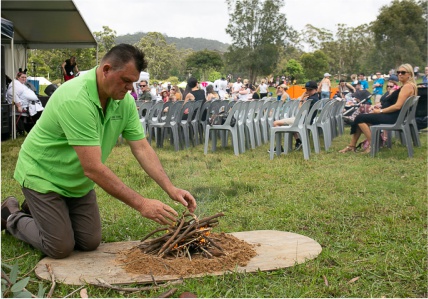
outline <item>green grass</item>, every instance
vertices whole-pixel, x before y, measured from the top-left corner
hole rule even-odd
[[[308,236],[321,244],[323,251],[317,258],[300,265],[276,271],[205,277],[185,280],[175,295],[188,290],[203,297],[427,297],[427,132],[421,133],[422,148],[415,148],[414,158],[408,158],[406,148],[394,140],[392,149],[383,148],[374,159],[361,153],[345,154],[337,153],[349,142],[349,127],[346,134],[334,140],[331,149],[318,155],[312,154],[309,161],[304,161],[302,152],[295,152],[268,160],[267,144],[235,157],[231,146],[203,155],[203,145],[176,152],[168,145],[162,149],[155,149],[172,181],[177,185],[192,192],[198,201],[197,215],[209,215],[222,211],[227,215],[220,219],[218,231],[231,232],[266,229],[287,231]],[[102,218],[103,242],[137,240],[156,227],[155,223],[140,217],[136,212],[96,187]],[[128,145],[116,146],[106,164],[130,186],[147,197],[161,199],[179,211],[184,210],[173,203],[159,187],[140,169],[130,153]],[[1,248],[2,261],[20,266],[20,275],[31,275],[30,292],[37,293],[39,281],[32,270],[42,257],[40,252],[3,233]],[[17,155],[24,138],[2,142],[2,198],[14,194],[22,203],[23,197],[19,186],[12,177]],[[124,293],[88,286],[89,297],[156,297],[167,289],[141,293]],[[78,287],[58,284],[53,297],[65,296]],[[49,290],[51,282],[42,281]],[[72,297],[80,297],[77,292]]]

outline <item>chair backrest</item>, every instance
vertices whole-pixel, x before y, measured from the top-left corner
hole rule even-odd
[[[148,115],[150,110],[154,104],[153,102],[142,102],[140,106],[139,107],[139,113],[140,119],[144,118]]]
[[[265,121],[269,115],[270,107],[271,106],[273,102],[269,101],[264,101],[262,104],[260,111],[260,121]]]
[[[247,117],[246,121],[249,122],[253,122],[255,115],[255,110],[258,103],[259,102],[253,101],[249,101],[247,113]]]
[[[295,127],[303,128],[304,125],[307,118],[306,116],[307,116],[311,102],[310,101],[306,101],[300,108],[295,116],[295,119],[293,123],[290,127],[290,128]]]
[[[239,117],[240,111],[244,102],[236,102],[233,106],[229,112],[227,117],[223,125],[227,125],[229,126],[231,125],[232,117],[236,117],[235,118],[236,121]]]
[[[205,122],[208,118],[209,113],[208,112],[212,103],[211,101],[205,101],[202,105],[201,110],[200,108],[199,121],[201,122]]]
[[[333,101],[329,101],[325,103],[325,104],[321,110],[321,111],[317,119],[316,120],[316,124],[319,125],[323,124],[329,121],[330,121],[330,115],[332,110],[334,106],[334,102]]]
[[[148,121],[149,123],[158,122],[160,121],[160,118],[162,114],[163,106],[164,103],[162,102],[158,102],[150,109],[149,114]]]
[[[299,100],[295,100],[290,102],[292,103],[291,105],[288,113],[288,117],[292,117],[296,116],[297,111],[299,110],[298,105],[299,107]]]
[[[412,106],[414,102],[413,103],[414,96],[409,96],[405,101],[401,109],[396,122],[394,125],[394,126],[398,126],[406,122],[408,115],[410,115],[410,109]]]
[[[164,120],[165,124],[169,125],[180,120],[180,112],[182,111],[183,103],[182,101],[176,101],[178,102],[173,102],[173,103],[169,105],[168,111]]]
[[[405,121],[407,122],[405,123],[410,123],[411,121],[415,119],[417,108],[418,103],[420,96],[413,96],[411,97],[410,97],[412,101],[412,105],[410,106],[408,115]]]
[[[198,121],[200,118],[201,109],[203,102],[204,101],[196,101],[191,103],[193,103],[193,109],[192,116],[190,121],[193,122]]]
[[[323,104],[321,100],[318,100],[318,101],[314,103],[312,107],[310,109],[307,116],[308,121],[306,122],[306,126],[310,126],[311,124],[311,120],[314,119],[314,123],[316,121],[315,119],[322,105]]]

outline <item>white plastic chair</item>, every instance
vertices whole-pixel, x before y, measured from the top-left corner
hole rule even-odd
[[[322,109],[320,114],[316,121],[316,125],[318,129],[318,137],[320,131],[322,132],[324,141],[324,147],[326,151],[328,150],[332,143],[332,139],[331,134],[332,130],[331,125],[331,120],[330,116],[334,107],[334,101],[331,101],[331,100],[326,103]]]
[[[322,110],[321,108],[323,104],[322,100],[318,100],[312,107],[309,112],[307,117],[308,119],[305,123],[307,131],[308,131],[308,139],[311,133],[312,135],[313,142],[314,146],[314,149],[315,153],[319,154],[320,152],[320,145],[318,129],[316,123],[318,115],[317,115],[320,110]],[[311,125],[311,121],[314,116],[315,115],[316,115],[312,123]]]

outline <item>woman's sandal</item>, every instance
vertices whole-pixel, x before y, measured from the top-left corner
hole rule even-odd
[[[339,153],[343,153],[350,152],[350,151],[354,152],[356,151],[356,147],[354,146],[347,146],[347,147],[339,151]]]

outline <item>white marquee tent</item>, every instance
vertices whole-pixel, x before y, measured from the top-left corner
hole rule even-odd
[[[11,78],[15,78],[15,71],[20,67],[25,68],[27,64],[27,49],[79,48],[97,47],[97,42],[89,29],[77,8],[72,0],[50,1],[29,0],[31,1],[1,0],[1,15],[2,33],[1,37],[2,47],[4,54],[4,68],[2,71]],[[13,139],[16,137],[15,122],[13,119],[12,124]],[[3,47],[3,45],[10,45],[10,47]]]

